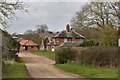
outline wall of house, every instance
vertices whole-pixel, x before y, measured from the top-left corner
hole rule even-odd
[[[68,38],[68,40],[67,38],[68,42],[72,42],[72,38]]]
[[[56,42],[54,37],[53,39],[52,37],[52,41],[55,43]]]
[[[34,50],[38,50],[38,47],[36,46],[27,46],[27,50],[31,51]],[[20,52],[21,50],[25,50],[25,46],[20,46],[20,50],[19,48]]]
[[[37,46],[28,46],[28,50],[32,51],[33,50],[38,50]]]
[[[55,51],[57,49],[60,47],[58,46],[47,46],[47,51],[52,51],[53,47]]]
[[[64,43],[64,38],[53,38],[52,41],[57,44],[60,44]],[[78,42],[83,41],[83,39],[77,38],[67,38],[67,42]]]
[[[76,42],[80,42],[81,39],[80,38],[76,38],[75,40]]]
[[[24,50],[24,46],[20,46],[19,50],[22,51],[20,50]]]
[[[64,43],[64,38],[53,38],[52,41],[57,44],[61,44]]]

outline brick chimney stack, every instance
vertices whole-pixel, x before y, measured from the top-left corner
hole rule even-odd
[[[66,26],[66,32],[70,32],[70,27],[68,23]]]

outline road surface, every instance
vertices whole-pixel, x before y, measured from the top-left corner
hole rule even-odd
[[[55,61],[49,59],[43,56],[38,56],[40,55],[33,54],[29,52],[20,52],[19,55],[19,57],[21,57],[23,61],[24,61],[27,68],[28,72],[31,76],[31,77],[36,78],[83,78],[79,76],[78,75],[66,72],[54,67]]]

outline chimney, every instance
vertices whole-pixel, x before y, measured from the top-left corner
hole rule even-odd
[[[70,32],[70,27],[68,23],[66,27],[66,32]]]

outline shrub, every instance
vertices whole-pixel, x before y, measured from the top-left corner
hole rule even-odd
[[[12,60],[16,58],[15,55],[17,51],[18,53],[19,47],[19,42],[18,42],[14,39],[13,39],[11,35],[6,32],[3,31],[2,34],[2,61],[11,60],[12,58]]]
[[[81,64],[88,65],[95,65],[105,67],[118,67],[118,64],[119,60],[118,62],[119,57],[118,52],[118,47],[103,46],[98,46],[96,47],[91,47],[88,49],[80,52],[79,57],[79,61],[77,61]]]
[[[100,44],[96,41],[92,40],[87,40],[85,41],[81,44],[79,45],[84,47],[87,46],[98,46]]]
[[[75,61],[75,60],[77,56],[76,55],[77,51],[76,50],[69,47],[61,47],[60,49],[56,50],[55,54],[56,52],[56,59],[55,57],[56,64],[63,64],[69,62]]]
[[[6,68],[10,65],[8,64],[4,64],[6,63],[2,62],[2,76],[9,74],[8,73],[8,68]]]

